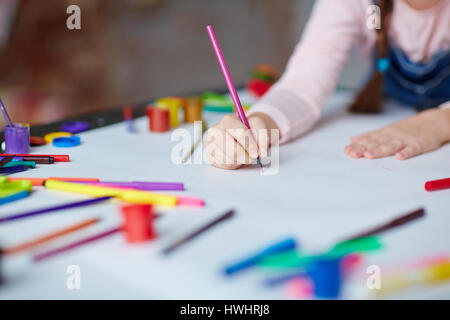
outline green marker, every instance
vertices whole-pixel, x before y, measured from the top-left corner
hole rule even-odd
[[[319,259],[330,258],[337,258],[345,256],[352,253],[361,252],[369,252],[378,250],[382,248],[382,244],[378,237],[367,237],[338,243],[332,247],[332,249],[323,254],[309,255],[301,254],[298,250],[293,250],[268,257],[259,262],[258,266],[267,269],[275,270],[305,267]]]
[[[378,237],[374,237],[370,236],[371,237],[360,238],[358,239],[341,242],[335,245],[328,253],[328,255],[337,256],[341,256],[349,254],[355,252],[368,252],[378,250],[382,248],[382,244]]]
[[[25,191],[29,193],[32,191],[32,186],[31,182],[26,180],[10,182],[6,176],[1,176],[0,179],[0,198],[11,196],[11,195]]]

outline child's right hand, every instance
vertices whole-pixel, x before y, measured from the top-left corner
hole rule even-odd
[[[256,158],[259,156],[263,158],[267,157],[269,144],[269,128],[265,121],[262,117],[256,115],[248,117],[248,121],[252,130],[250,131],[240,120],[236,115],[226,115],[214,126],[208,129],[204,141],[204,145],[208,159],[212,165],[219,168],[232,170],[239,168],[245,164],[252,164],[256,163]]]

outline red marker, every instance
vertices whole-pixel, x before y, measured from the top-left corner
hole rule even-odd
[[[431,181],[426,182],[425,185],[425,189],[428,191],[435,191],[439,190],[450,189],[450,178],[448,178],[444,179]]]
[[[16,154],[13,156],[20,157],[25,157],[29,158],[36,157],[50,157],[54,158],[54,161],[57,162],[69,162],[69,155],[48,155],[30,154]],[[2,157],[4,156],[8,156],[11,154],[1,154],[0,152],[0,156]]]

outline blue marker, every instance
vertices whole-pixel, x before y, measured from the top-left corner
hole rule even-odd
[[[264,281],[264,284],[269,287],[273,287],[284,284],[285,283],[293,279],[300,278],[304,277],[309,275],[304,271],[297,271],[291,273],[280,276],[274,277],[269,278]]]
[[[27,191],[22,191],[4,197],[0,197],[0,205],[18,200],[25,198],[29,195],[29,192]]]
[[[296,240],[292,238],[289,238],[270,246],[258,253],[250,257],[230,266],[226,267],[224,271],[226,275],[231,275],[239,271],[246,269],[255,265],[265,258],[272,255],[296,248],[297,246]]]
[[[1,167],[0,169],[0,173],[3,174],[9,174],[16,173],[24,171],[28,170],[27,169],[24,165],[14,165],[16,166],[6,167]]]

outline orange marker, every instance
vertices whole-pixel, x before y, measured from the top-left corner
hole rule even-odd
[[[74,182],[98,182],[101,180],[98,178],[85,178],[67,177],[50,177],[46,179],[49,179],[61,181]]]
[[[8,180],[12,182],[17,181],[25,181],[23,180],[30,181],[32,185],[33,186],[43,186],[45,182],[46,179],[42,178],[28,178],[12,177],[8,177]]]
[[[25,242],[24,243],[7,248],[2,249],[3,254],[13,254],[21,252],[41,245],[57,238],[79,230],[94,224],[101,220],[97,218],[93,218],[74,225],[48,234],[29,241]]]

